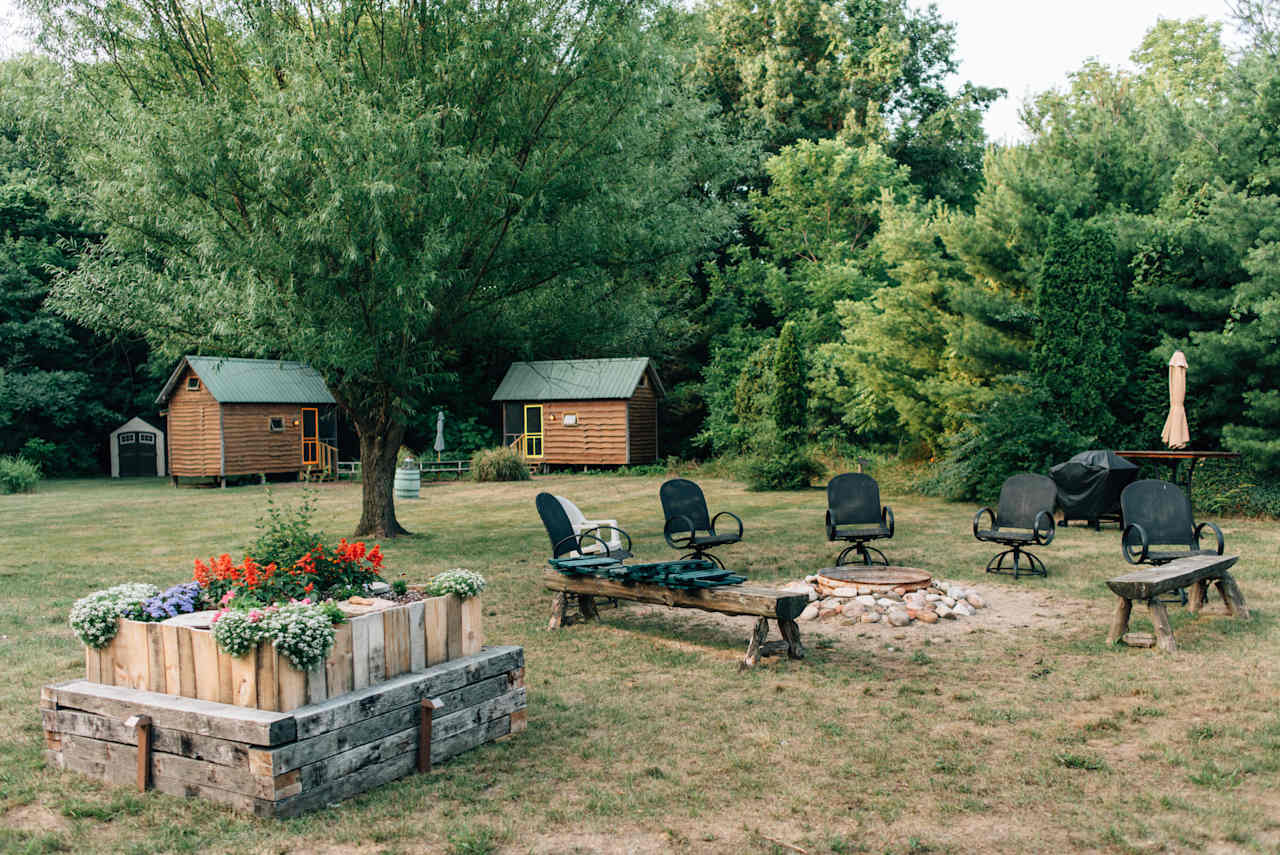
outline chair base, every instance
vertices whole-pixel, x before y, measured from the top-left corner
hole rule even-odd
[[[726,566],[718,557],[708,550],[695,549],[681,556],[680,560],[702,560],[709,561],[713,563],[722,570],[727,570]]]
[[[836,566],[843,566],[851,553],[857,553],[863,565],[870,565],[876,563],[889,567],[889,562],[883,552],[862,542],[856,542],[844,549],[837,558]],[[870,553],[874,553],[879,557],[874,563]]]
[[[1047,570],[1043,562],[1036,556],[1016,545],[1011,548],[999,553],[990,560],[986,568],[986,572],[990,573],[1014,576],[1015,580],[1024,576],[1036,576],[1047,577]],[[1010,566],[1005,566],[1004,560],[1008,556],[1012,556],[1012,562]],[[1027,559],[1026,567],[1020,565],[1021,557]]]

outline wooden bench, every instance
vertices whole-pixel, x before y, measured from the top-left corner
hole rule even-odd
[[[544,575],[545,587],[555,593],[549,631],[561,627],[567,620],[568,594],[576,595],[583,619],[596,618],[595,596],[663,605],[675,608],[692,608],[732,615],[751,615],[757,618],[740,670],[753,667],[762,656],[786,653],[790,659],[803,659],[804,652],[796,619],[808,604],[808,595],[801,593],[786,592],[762,586],[735,585],[689,590],[677,590],[650,583],[630,582],[594,577],[571,577],[549,569]],[[767,642],[770,620],[776,621],[782,641]]]
[[[1136,571],[1110,580],[1106,584],[1119,598],[1108,637],[1108,643],[1113,644],[1123,639],[1127,631],[1133,602],[1139,600],[1147,603],[1155,630],[1157,646],[1163,651],[1173,652],[1176,648],[1165,604],[1156,599],[1159,595],[1189,587],[1188,610],[1194,614],[1199,612],[1205,601],[1209,582],[1214,581],[1229,614],[1240,619],[1249,619],[1249,612],[1239,588],[1232,576],[1226,571],[1238,561],[1237,555],[1197,555],[1177,559],[1166,564]]]

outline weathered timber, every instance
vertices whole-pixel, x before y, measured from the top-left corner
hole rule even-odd
[[[153,726],[151,734],[153,751],[181,756],[226,766],[247,767],[250,748],[246,743]],[[136,733],[117,718],[67,709],[41,710],[43,727],[48,732],[73,735],[130,745],[136,744]]]
[[[432,740],[433,723],[432,719],[436,712],[443,708],[443,703],[439,698],[434,699],[422,699],[419,706],[419,730],[417,770],[420,774],[430,772],[431,768],[430,748]]]
[[[233,657],[231,665],[233,688],[233,704],[244,707],[257,707],[258,701],[257,681],[258,659],[258,651],[256,647],[237,657]]]
[[[565,623],[567,608],[567,594],[563,592],[556,592],[553,597],[552,606],[552,613],[548,623],[547,631],[553,631],[562,627]]]
[[[385,679],[409,672],[409,644],[408,609],[401,608],[383,611],[384,665]]]
[[[523,649],[519,647],[493,647],[472,656],[449,661],[419,674],[404,675],[374,686],[367,687],[317,705],[300,708],[294,712],[297,728],[297,739],[303,739],[353,723],[358,720],[416,703],[426,697],[438,697],[451,690],[522,667],[524,663]]]
[[[1125,646],[1140,648],[1151,648],[1156,646],[1156,638],[1153,634],[1128,632],[1124,634],[1120,640]]]
[[[809,603],[806,595],[780,591],[763,586],[741,585],[691,590],[676,590],[656,585],[639,582],[629,584],[613,580],[594,577],[570,577],[553,570],[547,570],[543,575],[545,587],[553,591],[632,600],[683,608],[692,608],[715,612],[794,620]]]
[[[163,693],[167,691],[163,636],[160,623],[146,623],[147,662],[147,685],[143,687],[151,691]]]
[[[296,668],[286,655],[277,651],[277,708],[281,711],[289,711],[307,703],[307,677],[306,673]]]
[[[1197,614],[1201,611],[1205,603],[1207,593],[1208,579],[1200,579],[1191,585],[1188,594],[1188,601],[1187,608],[1190,613]]]
[[[789,659],[800,660],[805,657],[805,649],[801,641],[798,623],[793,619],[785,619],[779,618],[778,623],[781,633],[787,644],[787,654]]]
[[[368,651],[368,676],[370,685],[378,684],[385,681],[388,675],[386,665],[385,649],[386,641],[385,637],[384,614],[372,614],[367,617],[369,646]]]
[[[1181,558],[1163,565],[1142,569],[1108,580],[1107,585],[1118,596],[1131,600],[1147,601],[1165,593],[1183,588],[1202,579],[1216,579],[1238,561],[1238,555],[1210,555]]]
[[[325,675],[328,697],[333,698],[349,692],[354,688],[353,679],[353,646],[352,625],[348,622],[334,627],[335,637],[334,645],[324,663]]]
[[[1123,637],[1128,627],[1131,617],[1132,601],[1125,598],[1119,598],[1115,608],[1112,621],[1107,638],[1107,644],[1113,644]]]
[[[1220,595],[1230,614],[1238,618],[1246,620],[1250,619],[1250,614],[1241,592],[1233,577],[1228,573],[1224,571],[1219,580],[1215,583]]]
[[[193,645],[193,632],[185,631],[179,633],[177,638],[179,670],[179,695],[184,697],[193,698],[197,696],[196,661]]]
[[[219,702],[221,698],[219,675],[218,651],[211,632],[193,630],[190,634],[192,643],[196,697],[201,700],[212,702]]]
[[[419,700],[381,714],[364,718],[346,726],[269,750],[255,750],[251,753],[252,767],[259,774],[278,775],[390,735],[413,727],[416,721]],[[507,693],[513,688],[507,675],[501,674],[440,694],[437,698],[442,702],[444,712],[462,710],[478,705]]]
[[[376,618],[380,622],[380,616],[366,616],[352,617],[349,622],[352,636],[352,653],[353,675],[352,690],[360,690],[366,688],[370,685],[369,663],[370,657],[370,643],[371,621]]]
[[[455,596],[449,596],[446,600],[447,628],[446,648],[447,652],[447,658],[451,660],[463,656],[463,650],[461,600]]]
[[[753,629],[744,661],[739,666],[739,670],[745,670],[756,665],[760,657],[760,649],[768,635],[769,625],[767,618],[761,617],[756,622]]]
[[[261,710],[280,711],[278,692],[278,653],[273,644],[267,643],[258,645],[257,656],[257,670],[256,674],[257,702],[256,706]]]
[[[1175,652],[1176,646],[1165,604],[1157,600],[1149,600],[1148,605],[1151,619],[1155,632],[1157,646],[1164,652]]]
[[[85,646],[86,666],[86,679],[92,682],[102,682],[101,669],[101,659],[99,651],[96,648]]]
[[[123,719],[134,714],[150,714],[155,726],[264,746],[274,746],[297,738],[296,724],[292,715],[223,704],[77,680],[49,686],[57,708],[68,708]]]
[[[421,600],[408,605],[410,663],[410,671],[422,671],[426,666],[426,640],[424,619],[425,615],[425,605]]]
[[[306,704],[320,703],[328,698],[325,662],[320,662],[305,674],[306,686]]]
[[[448,659],[446,638],[447,634],[447,597],[435,597],[423,601],[425,612],[425,629],[427,657],[427,665],[432,666],[442,663]]]
[[[181,695],[181,663],[179,639],[179,626],[164,623],[156,625],[161,633],[164,676],[164,687],[158,690],[168,694]],[[85,679],[92,679],[87,673]]]
[[[460,628],[461,636],[461,655],[471,655],[480,651],[483,646],[483,627],[482,620],[483,610],[482,601],[478,598],[473,597],[462,601],[460,606],[461,612]]]
[[[150,776],[151,760],[151,738],[152,722],[150,717],[145,715],[134,715],[124,722],[125,727],[133,730],[135,735],[136,757],[136,784],[138,792],[145,792],[148,788]]]

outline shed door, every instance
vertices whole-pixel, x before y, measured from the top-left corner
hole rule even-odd
[[[143,432],[123,432],[117,435],[119,470],[121,477],[143,477],[156,475],[156,457],[155,434]]]

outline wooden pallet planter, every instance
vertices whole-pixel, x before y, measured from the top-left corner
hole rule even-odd
[[[48,764],[117,785],[146,786],[165,793],[210,800],[261,816],[285,817],[324,807],[445,760],[477,746],[525,729],[524,651],[522,647],[493,647],[286,712],[270,711],[81,680],[45,686],[40,701]],[[423,764],[419,756],[423,737],[429,745],[429,762]]]
[[[287,712],[308,703],[315,703],[478,652],[483,646],[483,613],[480,599],[443,596],[351,615],[349,622],[335,627],[335,643],[324,663],[307,672],[300,671],[268,641],[242,657],[234,657],[218,649],[210,630],[177,624],[121,620],[116,637],[102,649],[85,648],[85,681],[270,711]]]

